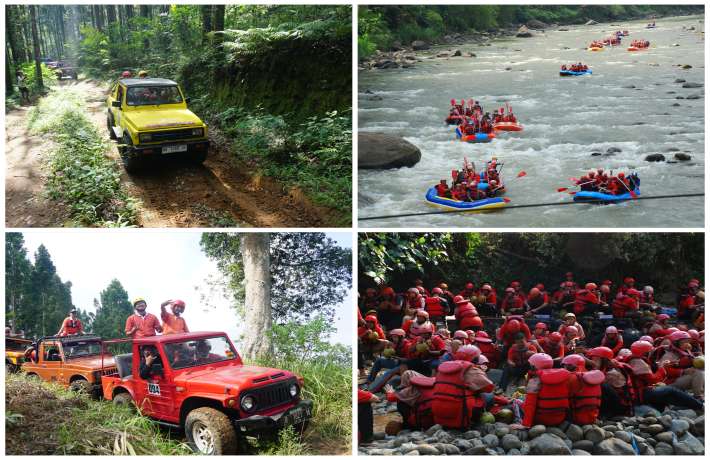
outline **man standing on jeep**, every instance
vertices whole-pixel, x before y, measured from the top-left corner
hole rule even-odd
[[[69,317],[65,318],[60,329],[56,335],[59,336],[67,336],[72,335],[83,334],[83,326],[81,321],[77,317],[77,309],[72,309],[69,314]]]
[[[184,333],[189,332],[185,319],[181,316],[185,309],[185,302],[181,300],[167,300],[161,304],[161,318],[163,322],[162,326],[163,328],[163,334],[167,335],[169,334]],[[167,304],[171,306],[172,314],[166,309]]]
[[[136,313],[128,317],[126,322],[125,329],[126,335],[132,338],[137,338],[148,337],[157,335],[156,333],[162,332],[162,328],[158,319],[155,315],[146,312],[147,304],[143,298],[135,298],[133,304]]]

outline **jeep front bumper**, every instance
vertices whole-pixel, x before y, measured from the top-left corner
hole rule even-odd
[[[297,424],[309,420],[312,415],[312,410],[313,404],[311,400],[301,400],[298,404],[281,413],[270,416],[266,416],[256,415],[242,419],[234,420],[233,422],[238,433],[244,433],[262,431],[272,429],[278,429]]]
[[[148,145],[132,145],[126,150],[127,155],[144,157],[147,156],[153,156],[157,157],[162,156],[188,154],[186,155],[207,152],[210,146],[209,140],[201,140],[176,142]]]

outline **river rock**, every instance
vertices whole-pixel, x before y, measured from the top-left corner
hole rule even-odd
[[[570,424],[565,433],[568,439],[573,442],[578,441],[583,439],[583,432],[582,428],[578,425],[574,424]]]
[[[687,83],[683,83],[682,88],[702,88],[704,85],[702,83],[686,82]]]
[[[418,451],[417,450],[413,450],[409,452],[404,455],[411,456],[418,456],[420,455]]]
[[[363,169],[386,169],[399,168],[405,166],[409,167],[413,166],[421,160],[421,151],[415,146],[401,137],[388,134],[381,133],[359,132],[358,137],[359,146],[358,163],[359,167]]]
[[[513,456],[518,456],[522,455],[520,450],[515,448],[513,448],[508,451],[506,455]]]
[[[594,25],[599,24],[595,21],[590,19],[590,20],[585,23],[585,25],[589,26],[590,25]]]
[[[375,62],[374,67],[380,69],[387,69],[398,68],[400,65],[396,62],[390,59],[383,59]]]
[[[686,420],[680,419],[676,419],[671,422],[670,430],[678,436],[685,434],[689,429],[690,425]]]
[[[404,48],[401,42],[396,40],[390,45],[390,50],[395,51],[400,51],[404,50]]]
[[[498,447],[499,443],[499,440],[497,436],[493,434],[486,434],[482,439],[483,442],[487,447],[492,448]]]
[[[436,432],[433,437],[436,441],[440,443],[449,444],[453,442],[455,437],[443,429]]]
[[[691,155],[684,153],[676,153],[674,156],[675,159],[679,161],[690,161],[692,157],[691,156]],[[697,421],[696,420],[695,425],[697,425]],[[700,426],[704,426],[704,423],[703,425]]]
[[[565,432],[558,427],[554,426],[552,426],[547,428],[547,433],[554,435],[562,439],[566,439],[567,436],[566,436]]]
[[[683,96],[676,96],[675,99],[678,100],[682,100],[686,98]]]
[[[674,450],[673,446],[667,443],[663,442],[660,442],[654,447],[656,455],[672,455],[674,454]]]
[[[429,428],[424,432],[426,436],[433,436],[438,432],[443,431],[443,427],[439,424],[435,424]]]
[[[577,456],[591,456],[592,454],[583,450],[572,449],[572,455]]]
[[[528,28],[535,29],[544,29],[548,26],[547,25],[541,21],[535,19],[531,19],[526,24]]]
[[[558,31],[562,32],[566,32],[570,30],[567,28],[559,28]]]
[[[430,45],[426,42],[421,40],[416,40],[411,43],[411,45],[412,49],[416,51],[426,50],[430,49]]]
[[[533,36],[533,35],[525,25],[521,25],[516,34],[516,37],[521,38],[529,38]]]
[[[417,445],[411,442],[407,442],[407,443],[402,444],[399,449],[401,453],[406,453],[410,451],[415,450],[417,449]]]
[[[460,451],[466,451],[472,448],[473,444],[467,440],[463,439],[456,439],[453,443],[453,445],[457,447]]]
[[[534,439],[530,443],[531,454],[546,455],[571,455],[571,450],[562,439],[548,433],[544,433]]]
[[[693,430],[692,430],[694,435],[704,435],[704,415],[702,415],[695,420],[693,424]]]
[[[690,69],[693,67],[690,65],[687,64],[679,66],[683,69]]]
[[[575,441],[573,444],[573,449],[577,450],[581,450],[589,452],[592,452],[594,448],[594,444],[592,441],[581,439],[583,440]]]
[[[622,149],[617,147],[611,147],[607,149],[606,153],[618,153],[622,152]]]
[[[643,431],[644,431],[653,435],[655,435],[664,431],[664,429],[662,425],[655,423],[657,424],[652,424],[647,426]]]
[[[602,153],[600,152],[592,152],[591,155],[591,156],[595,157],[593,156],[602,156]]]
[[[686,433],[683,437],[679,437],[677,441],[673,443],[673,447],[675,455],[700,455],[704,454],[704,446],[702,442],[690,433]]]
[[[674,107],[679,107],[680,105],[679,103],[675,103],[671,105]]]
[[[519,449],[522,445],[522,441],[515,435],[511,434],[507,434],[502,437],[501,441],[501,445],[505,451],[509,451],[512,449]]]
[[[673,440],[673,433],[669,431],[665,431],[659,433],[655,435],[655,439],[660,442],[671,444]]]
[[[479,431],[475,430],[469,430],[471,431],[467,431],[463,434],[463,438],[467,440],[476,439],[480,438],[481,434]]]
[[[535,425],[529,429],[528,434],[530,439],[533,439],[545,433],[546,433],[547,429],[545,425]]]
[[[654,153],[656,154],[650,154],[645,157],[645,161],[652,162],[660,162],[665,161],[665,157],[664,155],[659,153]]]
[[[595,426],[591,426],[589,429],[584,431],[584,439],[592,441],[594,444],[599,443],[605,439],[605,431],[599,427]]]
[[[429,444],[419,444],[416,448],[420,455],[439,455],[440,453],[438,449],[433,446]]]
[[[593,453],[597,455],[635,455],[636,453],[631,444],[625,442],[617,438],[609,438],[595,445]]]
[[[686,97],[687,100],[697,100],[701,98],[701,95],[699,94],[694,94]]]
[[[450,52],[444,51],[436,54],[436,57],[441,58],[445,58],[450,56],[449,53]]]
[[[630,444],[632,439],[632,435],[629,432],[625,431],[618,431],[614,433],[614,437],[623,441]]]
[[[680,83],[684,83],[687,81],[684,79],[679,79],[681,78],[674,80],[674,83],[678,84]]]
[[[462,53],[460,49],[457,49],[452,52],[451,56],[455,57],[459,57],[462,56]]]
[[[464,452],[464,455],[488,455],[488,450],[485,446],[481,445],[482,446],[476,446]]]
[[[438,444],[434,444],[434,446],[441,454],[448,455],[459,455],[461,451],[455,445],[448,443],[436,443]]]

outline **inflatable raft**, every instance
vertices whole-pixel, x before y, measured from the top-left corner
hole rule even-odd
[[[632,46],[631,46],[627,48],[627,51],[633,52],[638,51],[643,51],[648,50],[648,47],[641,48]]]
[[[487,133],[476,133],[472,135],[466,135],[462,133],[460,126],[456,128],[456,137],[462,141],[472,143],[483,143],[492,141],[495,137],[495,132]]]
[[[523,131],[523,127],[520,123],[516,122],[499,122],[493,124],[494,130],[499,131]]]
[[[579,76],[581,75],[592,74],[592,69],[587,69],[589,70],[579,72],[575,71],[567,70],[560,70],[559,75],[562,76]]]
[[[631,193],[626,193],[618,195],[613,195],[600,192],[586,191],[579,191],[574,196],[574,201],[597,201],[601,204],[606,204],[631,200],[633,199]],[[640,196],[640,190],[638,186],[634,190],[634,196]]]
[[[427,192],[425,198],[428,203],[440,207],[450,210],[459,210],[482,211],[504,208],[507,204],[506,199],[499,197],[487,198],[471,202],[460,201],[444,197],[439,197],[435,187],[431,187]]]
[[[590,51],[599,52],[597,51],[602,51],[605,49],[602,47],[589,47],[588,50]]]

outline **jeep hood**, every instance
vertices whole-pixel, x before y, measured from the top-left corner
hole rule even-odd
[[[195,114],[188,109],[184,108],[168,108],[168,106],[163,106],[158,110],[153,106],[145,106],[147,107],[123,112],[123,117],[139,131],[158,130],[175,128],[202,127],[203,123]]]
[[[228,386],[237,390],[245,388],[251,388],[268,384],[278,380],[283,380],[295,376],[291,372],[278,369],[255,366],[243,365],[232,365],[202,368],[198,370],[186,370],[175,380],[182,380],[185,384],[214,385],[220,388],[222,394],[224,387]]]
[[[65,364],[71,366],[76,366],[88,368],[96,370],[100,370],[102,365],[102,361],[101,356],[88,356],[90,357],[74,358],[68,359]],[[113,357],[108,355],[103,357],[103,363],[104,367],[115,367],[115,362]]]

